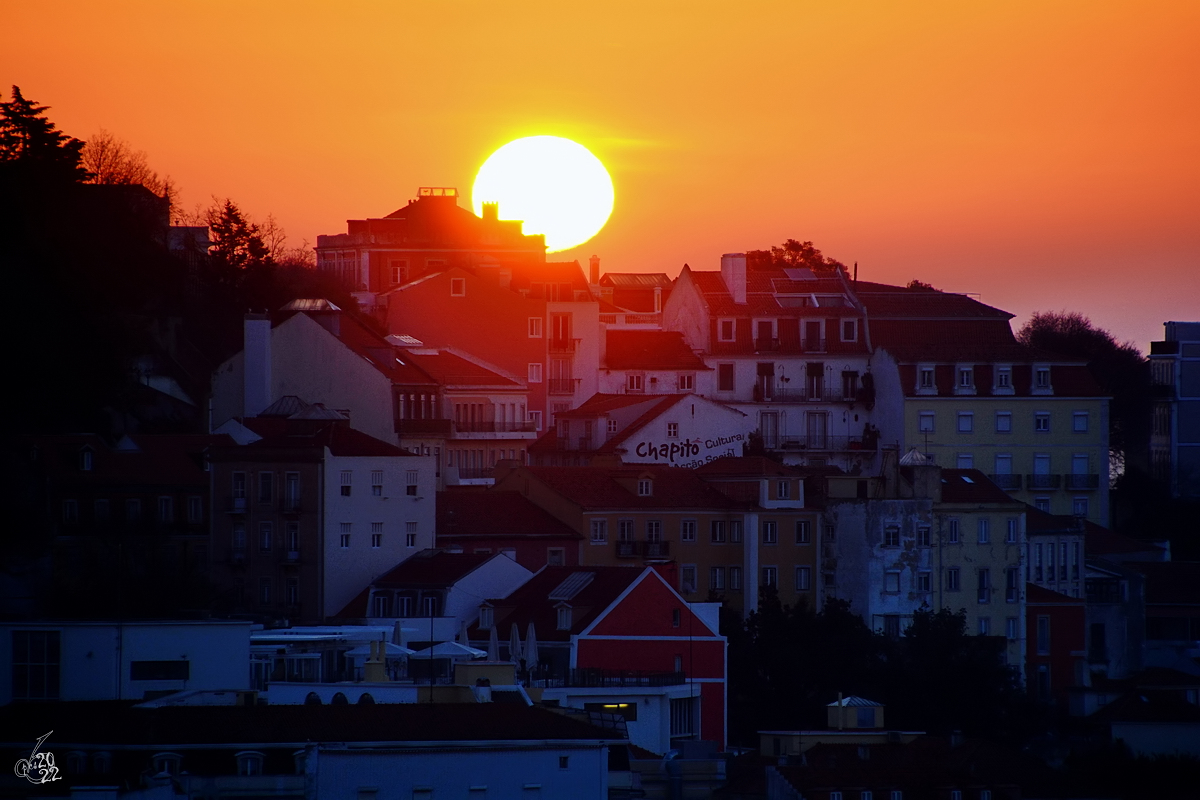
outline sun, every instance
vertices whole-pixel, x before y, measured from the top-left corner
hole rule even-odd
[[[603,228],[610,216],[614,205],[614,190],[611,178],[601,161],[585,147],[567,138],[543,135],[517,139],[497,149],[479,169],[472,188],[472,203],[476,214],[482,215],[483,202],[498,202],[500,219],[523,220],[525,234],[544,234],[548,251],[555,252],[571,249],[588,241]]]

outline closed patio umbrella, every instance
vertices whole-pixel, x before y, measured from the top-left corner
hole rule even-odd
[[[497,627],[493,624],[490,629],[487,650],[488,655],[487,657],[489,661],[499,661],[499,644]]]
[[[533,671],[536,667],[539,659],[538,652],[538,648],[534,624],[531,620],[528,626],[525,647],[526,670]]]
[[[521,658],[522,651],[519,633],[517,626],[514,622],[511,631],[509,646],[510,650],[510,661],[519,665]]]

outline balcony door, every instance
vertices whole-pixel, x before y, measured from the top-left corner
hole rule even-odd
[[[824,412],[808,412],[806,416],[806,422],[807,446],[812,449],[823,449],[827,448],[828,428],[828,414]]]
[[[764,445],[768,449],[777,449],[779,446],[779,416],[777,412],[762,412],[760,415],[760,429]]]

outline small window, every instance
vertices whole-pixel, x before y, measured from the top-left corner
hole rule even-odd
[[[273,537],[273,523],[269,521],[264,521],[259,523],[259,527],[260,533],[259,537],[260,543],[260,551],[267,552],[272,549]]]
[[[683,565],[680,569],[680,591],[684,594],[690,594],[695,592],[697,588],[697,571],[695,565]]]
[[[558,759],[559,764],[559,768],[564,770],[569,768],[569,756],[560,756]]]
[[[494,610],[492,606],[485,605],[480,607],[478,627],[485,630],[493,628]]]
[[[565,548],[547,548],[547,566],[556,567],[560,567],[565,565]]]
[[[935,372],[934,368],[922,366],[918,370],[918,390],[927,393],[936,393]]]
[[[78,504],[76,500],[72,499],[67,499],[62,502],[62,515],[64,524],[74,524],[78,522]]]
[[[539,431],[543,430],[543,412],[540,410],[530,410],[528,414],[529,421],[532,425],[535,431]],[[521,454],[525,454],[523,450]]]
[[[450,295],[456,297],[461,297],[465,296],[466,292],[465,278],[451,278]]]
[[[543,338],[543,319],[539,317],[530,317],[528,320],[528,338]]]
[[[990,617],[982,616],[977,619],[977,625],[978,635],[983,636],[988,636],[990,633]]]
[[[644,376],[639,373],[627,374],[626,383],[626,390],[630,393],[640,393],[644,392]]]
[[[527,379],[529,383],[541,383],[543,379],[542,376],[542,371],[543,365],[540,363],[529,363],[527,369]]]
[[[187,508],[187,521],[192,524],[201,523],[203,520],[203,504],[201,496],[189,496]]]
[[[917,545],[921,547],[927,547],[931,546],[931,530],[929,526],[919,526],[917,529]]]
[[[125,514],[127,522],[138,522],[141,518],[141,503],[140,499],[127,499],[125,502]]]
[[[240,776],[257,776],[263,774],[263,770],[264,754],[256,751],[243,751],[236,754],[237,766],[237,774]]]
[[[790,482],[786,480],[781,480],[777,482],[777,499],[781,500],[785,500],[789,499],[790,491]]]
[[[607,543],[607,519],[593,519],[590,523],[590,528],[591,536],[590,540],[592,544],[603,544]]]
[[[694,374],[690,373],[681,373],[678,378],[678,387],[679,391],[694,391]]]
[[[618,424],[617,420],[613,419],[608,419],[606,425],[607,434],[611,435],[618,432]]]
[[[710,522],[710,540],[714,543],[724,543],[726,540],[726,523],[722,520],[714,520]]]
[[[1051,375],[1049,367],[1035,367],[1034,372],[1034,384],[1036,389],[1049,389],[1051,386]]]
[[[371,472],[371,490],[372,496],[382,496],[383,484],[383,470],[375,470]]]
[[[680,538],[681,542],[694,543],[696,540],[697,521],[693,519],[686,519],[681,521],[680,534]]]
[[[995,431],[998,433],[1010,433],[1012,430],[1012,413],[1007,411],[999,411],[995,413]]]
[[[1004,365],[996,366],[995,379],[995,388],[997,393],[1006,394],[1011,394],[1012,390],[1012,370],[1011,366]]]
[[[340,471],[340,496],[347,497],[351,496],[352,482],[352,471],[348,470]]]
[[[931,573],[927,571],[917,572],[916,581],[916,591],[920,593],[929,593],[931,590]]]
[[[853,342],[857,340],[857,320],[843,320],[841,328],[841,338],[843,342]]]
[[[811,588],[811,567],[807,566],[797,566],[795,570],[796,591],[809,591]]]
[[[557,630],[570,630],[572,625],[572,608],[568,605],[563,604],[557,607]]]
[[[652,479],[639,479],[637,483],[637,492],[638,496],[652,496],[653,484]]]
[[[795,524],[795,543],[799,545],[806,545],[811,543],[811,524],[809,520],[798,520]]]
[[[679,424],[676,422],[667,422],[667,438],[678,438],[679,434]]]
[[[885,528],[884,535],[884,547],[900,547],[900,530],[898,526],[894,525],[890,525]]]
[[[1008,518],[1006,521],[1006,532],[1005,543],[1012,544],[1017,542],[1018,526],[1018,518]]]
[[[968,390],[974,388],[974,380],[973,367],[959,367],[957,370],[957,385],[960,390]]]
[[[935,431],[935,413],[931,411],[921,411],[918,416],[918,431],[922,433],[931,433]]]
[[[990,591],[991,587],[990,576],[990,570],[987,568],[980,568],[977,573],[977,601],[981,604],[985,604],[990,602]]]
[[[378,548],[382,547],[383,533],[383,522],[374,522],[370,524],[372,528],[371,543],[372,548]]]
[[[1006,617],[1005,633],[1006,639],[1010,641],[1016,641],[1018,637],[1018,617]]]
[[[951,518],[947,520],[948,538],[948,542],[952,544],[957,544],[960,540],[960,521],[956,518]]]
[[[406,475],[405,480],[406,486],[405,495],[414,497],[418,495],[419,477],[419,470],[406,470]]]
[[[273,483],[274,473],[270,472],[260,472],[258,480],[259,493],[258,500],[260,503],[267,504],[271,503],[273,499]]]
[[[900,571],[890,570],[885,572],[884,591],[887,593],[899,593],[900,589]]]
[[[342,522],[340,525],[340,547],[347,548],[350,546],[350,541],[352,530],[352,523],[348,522]]]
[[[769,545],[777,544],[778,540],[778,530],[776,521],[762,521],[762,544]]]
[[[743,520],[731,520],[729,523],[729,541],[732,543],[741,543],[743,540]]]
[[[960,591],[961,586],[960,579],[960,571],[958,567],[948,568],[946,574],[946,590],[955,592]]]
[[[959,433],[969,433],[973,432],[973,412],[959,412],[957,416],[957,429]]]
[[[734,319],[719,319],[717,324],[718,326],[718,342],[733,342],[736,338],[736,328]]]
[[[777,568],[773,566],[766,566],[761,569],[761,582],[764,587],[777,587]]]
[[[739,566],[730,566],[728,569],[728,588],[732,591],[742,591],[742,568]]]
[[[405,539],[405,546],[408,548],[414,548],[416,544],[418,529],[418,523],[414,521],[407,521],[405,524],[406,528]]]
[[[735,390],[735,377],[734,364],[728,363],[717,364],[718,376],[718,391],[731,392]]]
[[[990,543],[990,520],[987,518],[981,518],[977,520],[978,544],[986,544]]]
[[[1035,414],[1035,424],[1034,428],[1035,432],[1050,432],[1050,414],[1047,412],[1039,412]]]
[[[1072,512],[1074,516],[1081,517],[1085,517],[1088,515],[1089,507],[1088,497],[1074,497],[1072,503]]]
[[[712,567],[710,570],[710,590],[717,591],[722,591],[725,587],[725,568],[721,567]]]
[[[1080,433],[1084,433],[1088,432],[1089,426],[1089,416],[1088,412],[1073,412],[1073,432]]]

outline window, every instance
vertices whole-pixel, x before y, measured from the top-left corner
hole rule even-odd
[[[697,588],[697,571],[695,565],[683,565],[680,569],[680,579],[681,593],[685,594],[694,593]]]
[[[559,756],[558,760],[560,769],[569,769],[569,756]]]
[[[809,520],[798,520],[795,524],[795,543],[799,545],[811,544],[811,524]]]
[[[781,500],[785,500],[789,499],[790,491],[790,482],[786,480],[781,480],[777,482],[777,499]]]
[[[1018,518],[1008,518],[1006,521],[1006,536],[1005,541],[1009,544],[1017,543],[1018,523]]]
[[[626,383],[626,391],[630,393],[640,393],[644,392],[644,376],[639,373],[627,374]]]
[[[1079,580],[1080,576],[1080,556],[1081,546],[1079,542],[1074,542],[1072,545],[1072,560],[1071,564],[1072,580]]]
[[[62,514],[63,522],[67,524],[74,524],[78,522],[78,504],[76,500],[72,499],[62,501]],[[170,499],[168,498],[160,498],[160,504],[162,499]]]
[[[766,566],[761,568],[761,582],[764,587],[777,587],[777,568],[773,566]]]
[[[884,579],[884,592],[889,593],[899,593],[900,589],[900,579],[901,573],[898,571],[890,570],[885,572]]]
[[[722,567],[714,567],[710,569],[710,590],[717,591],[725,590],[725,569]]]
[[[678,377],[678,387],[679,391],[694,391],[694,374],[690,373],[681,373]]]
[[[735,381],[734,364],[728,363],[722,363],[717,365],[718,371],[718,391],[731,392],[735,390]]]
[[[977,574],[977,603],[984,604],[990,602],[990,570],[987,568],[979,568]]]
[[[465,278],[452,278],[450,282],[450,295],[456,297],[464,297],[466,292],[465,282]]]
[[[807,591],[811,589],[811,567],[807,566],[797,566],[795,569],[795,581],[796,591]]]
[[[643,478],[644,479],[638,479],[637,484],[637,492],[638,496],[652,496],[652,480]]]
[[[383,489],[383,470],[373,470],[371,473],[371,490],[372,496],[381,497]]]
[[[371,525],[372,530],[371,537],[371,544],[372,548],[379,548],[382,546],[383,534],[383,522],[372,522]]]
[[[529,383],[542,383],[542,363],[529,363],[527,367],[527,379]]]
[[[677,422],[667,422],[667,438],[678,438],[679,434],[679,426]]]
[[[298,557],[300,540],[299,535],[299,524],[295,522],[288,522],[286,528],[286,548],[290,556]]]
[[[1015,641],[1018,637],[1018,617],[1007,617],[1005,627],[1005,636],[1008,641]]]
[[[956,456],[956,467],[959,469],[972,469],[974,466],[972,453],[958,453]]]
[[[857,340],[857,320],[843,320],[841,328],[841,340],[845,342],[853,342]]]
[[[900,547],[900,530],[898,526],[894,525],[885,526],[884,535],[884,541],[883,543],[885,547]]]
[[[960,392],[965,391],[970,391],[974,389],[974,382],[973,367],[965,366],[961,366],[957,368],[957,387]]]
[[[929,593],[931,590],[931,573],[927,571],[917,572],[916,579],[916,591],[922,593]]]
[[[408,548],[412,548],[416,546],[418,522],[413,521],[406,521],[405,546]]]
[[[58,700],[60,696],[60,685],[61,656],[60,633],[56,631],[14,630],[12,634],[12,688],[14,700]]]
[[[485,605],[480,607],[478,625],[480,629],[492,629],[494,622],[494,610],[492,606]]]
[[[347,497],[351,496],[352,482],[352,471],[348,470],[342,470],[340,473],[340,496]]]
[[[1050,617],[1045,615],[1038,615],[1036,625],[1036,650],[1038,655],[1048,655],[1050,651]]]
[[[973,432],[973,412],[959,412],[957,416],[957,429],[959,433],[969,433]]]
[[[547,566],[558,567],[565,565],[565,548],[547,548]]]
[[[94,503],[94,514],[96,522],[107,522],[110,518],[110,501],[107,499],[96,499]]]
[[[931,530],[929,526],[919,526],[917,529],[917,545],[923,547],[927,547],[931,546]]]
[[[272,502],[273,496],[273,482],[274,474],[271,472],[260,472],[258,476],[258,502],[266,504]]]
[[[718,342],[734,342],[736,338],[736,327],[734,319],[719,319],[717,323],[718,329]]]
[[[539,317],[530,317],[528,320],[528,338],[543,338],[543,319]]]
[[[141,518],[141,503],[140,499],[127,499],[125,502],[125,514],[127,522],[138,522]]]
[[[647,541],[656,542],[661,542],[662,538],[662,524],[661,520],[648,520],[646,523],[646,531]]]
[[[188,523],[195,524],[203,521],[203,509],[202,498],[199,496],[188,496],[187,519]]]
[[[1035,366],[1034,371],[1034,388],[1038,390],[1049,390],[1051,387],[1051,375],[1050,368],[1046,366]]]
[[[729,541],[732,543],[741,543],[743,540],[743,520],[731,520],[729,523]]]
[[[618,424],[617,420],[613,419],[608,419],[606,427],[608,435],[614,434],[618,432]]]
[[[696,539],[696,535],[697,525],[696,520],[690,520],[686,519],[681,521],[680,526],[680,538],[681,542],[695,543]]]
[[[921,366],[918,370],[918,391],[922,393],[936,393],[935,372],[933,366]]]
[[[948,568],[946,575],[946,591],[960,591],[960,571],[958,567]]]
[[[272,580],[268,577],[260,578],[259,587],[259,601],[261,605],[269,605],[271,601],[272,587]]]
[[[542,422],[543,418],[543,414],[541,410],[532,410],[528,412],[529,423],[530,421],[533,425],[534,430],[541,431],[543,428]],[[524,451],[522,451],[522,457],[524,457]]]
[[[995,373],[995,384],[994,389],[997,394],[1012,394],[1012,367],[1009,365],[997,365]]]
[[[1017,603],[1019,600],[1019,568],[1015,567],[1008,567],[1005,571],[1005,601],[1008,603]]]
[[[273,524],[269,521],[264,521],[259,523],[259,535],[260,551],[266,552],[272,550],[273,530]]]
[[[931,411],[923,411],[918,413],[918,431],[922,433],[931,433],[935,431],[935,413]]]
[[[832,525],[826,525],[824,528],[824,541],[831,543],[836,540],[836,528]]]
[[[406,485],[405,496],[417,496],[418,492],[419,478],[419,470],[406,470],[406,476],[405,481]]]
[[[714,520],[710,522],[710,538],[712,543],[724,543],[726,540],[726,525],[724,520]]]
[[[957,544],[960,540],[960,521],[956,518],[951,518],[947,520],[948,532],[948,543],[953,544]]]
[[[730,566],[728,569],[728,588],[732,591],[741,591],[742,587],[742,568],[739,566]]]
[[[1034,505],[1037,510],[1044,512],[1049,513],[1050,509],[1050,501],[1049,497],[1042,496],[1034,498]]]
[[[237,766],[237,774],[240,776],[256,776],[263,774],[263,768],[264,754],[256,751],[243,751],[236,754]]]
[[[607,519],[594,519],[590,521],[591,540],[592,544],[603,544],[607,542]]]
[[[1035,432],[1050,432],[1050,414],[1046,412],[1039,412],[1035,414],[1035,423],[1034,428]]]
[[[181,756],[175,753],[156,753],[152,759],[153,769],[155,773],[166,773],[170,775],[178,775],[180,770]]]
[[[344,522],[340,524],[340,548],[348,548],[350,545],[352,523]]]
[[[572,609],[569,605],[561,604],[556,608],[557,614],[556,626],[558,630],[570,630],[572,623]]]
[[[1089,507],[1089,502],[1087,497],[1075,497],[1072,501],[1072,512],[1074,516],[1085,517],[1088,515]]]
[[[986,544],[990,543],[990,520],[987,518],[981,518],[977,520],[978,544]]]
[[[988,636],[990,633],[990,617],[982,616],[977,619],[978,635],[983,636]]]
[[[232,495],[235,500],[245,500],[246,496],[246,474],[243,472],[232,472]]]
[[[157,507],[158,509],[158,521],[161,523],[170,523],[174,521],[174,517],[173,498],[168,496],[158,497]]]
[[[232,537],[232,546],[236,554],[237,551],[244,551],[246,547],[246,535],[245,524],[240,522],[234,524],[231,531]]]
[[[687,697],[683,698],[674,698],[669,700],[670,716],[670,733],[671,737],[682,736],[690,736],[695,732],[694,719],[695,702],[693,698]]]
[[[1088,432],[1089,426],[1089,416],[1088,412],[1073,412],[1073,432],[1080,433],[1084,433]]]
[[[995,414],[995,431],[998,433],[1010,433],[1012,430],[1012,413],[1007,411],[997,411]]]
[[[777,523],[774,521],[762,521],[762,544],[769,545],[777,544],[778,540],[778,534]]]

